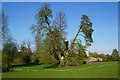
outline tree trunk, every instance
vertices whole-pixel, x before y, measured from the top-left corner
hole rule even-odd
[[[10,64],[8,64],[7,68],[7,72],[10,72]]]
[[[65,44],[64,57],[64,66],[68,66],[66,65],[68,62],[68,54],[69,56],[68,49],[68,40],[65,40]]]
[[[77,33],[70,46],[69,51],[70,51],[73,45],[73,44],[75,41],[80,32],[81,27],[80,27]]]
[[[64,65],[64,57],[60,55],[62,54],[59,52],[58,54],[60,62],[58,67],[63,67]]]

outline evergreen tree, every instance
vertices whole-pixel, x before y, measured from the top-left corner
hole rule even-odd
[[[119,51],[118,53],[117,49],[114,49],[111,56],[112,56],[112,60],[114,61],[118,61],[119,59]]]

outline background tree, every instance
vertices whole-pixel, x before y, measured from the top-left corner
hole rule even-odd
[[[3,65],[3,71],[6,69],[4,67],[8,68],[7,69],[7,72],[9,72],[12,64],[16,56],[17,51],[17,47],[15,42],[12,37],[9,37],[7,43],[4,44],[2,53],[3,57],[3,61],[2,59],[3,63],[2,61]]]
[[[106,59],[107,61],[111,61],[111,55],[107,54],[106,55]]]
[[[5,44],[10,34],[9,32],[8,25],[8,15],[7,17],[3,11],[2,12],[2,45],[4,45],[4,42]]]
[[[29,64],[31,62],[31,58],[32,52],[30,46],[30,42],[29,41],[25,42],[27,41],[23,41],[21,47],[21,54],[20,52],[21,56],[20,54],[21,60],[22,60],[24,64]]]
[[[17,46],[15,41],[12,37],[9,31],[8,24],[8,18],[4,13],[2,10],[2,48],[3,46],[2,51],[2,70],[5,71],[10,71],[11,64],[12,64],[16,55],[17,50]]]
[[[119,51],[118,53],[117,49],[114,49],[111,56],[112,56],[112,60],[114,61],[118,61],[119,59]]]
[[[103,59],[103,61],[104,61],[108,60],[106,59],[106,55],[102,53],[98,55],[100,56],[99,57]]]
[[[92,57],[93,57],[94,54],[93,53],[89,51],[89,56]]]
[[[89,56],[92,57],[98,58],[99,56],[100,55],[96,52],[92,53],[94,52],[89,52]]]

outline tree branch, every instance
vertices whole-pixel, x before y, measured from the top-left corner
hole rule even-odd
[[[81,31],[80,32],[81,27],[81,25],[77,33],[70,46],[69,50],[71,50],[72,47],[74,42],[75,42],[75,41],[77,37]]]

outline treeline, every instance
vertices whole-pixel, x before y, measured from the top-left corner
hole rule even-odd
[[[9,39],[8,39],[6,43],[5,42],[3,47],[2,54],[2,71],[5,72],[9,72],[12,66],[15,65],[22,65],[37,64],[59,64],[59,59],[56,58],[54,53],[52,54],[48,53],[51,51],[49,50],[47,50],[42,47],[43,50],[42,50],[38,52],[32,52],[30,42],[28,41],[23,41],[21,45],[22,46],[18,46],[16,42],[13,38]],[[85,46],[82,46],[82,44],[78,42],[79,43],[77,43],[73,45],[77,47],[76,48],[72,48],[71,53],[72,53],[71,57],[72,58],[68,60],[70,60],[69,65],[70,66],[80,65],[83,64],[84,61],[87,57],[87,53],[86,55],[85,48],[86,50]]]
[[[94,52],[89,52],[89,57],[100,58],[104,61],[119,61],[120,60],[119,53],[117,50],[118,49],[114,49],[111,55],[109,54],[105,54],[107,55],[100,53],[102,54],[98,54],[97,52],[92,53]]]
[[[5,15],[3,11],[2,14],[2,32],[1,32],[2,34],[1,38],[2,36],[2,71],[4,72],[8,71],[6,72],[9,72],[11,67],[12,67],[12,64],[27,64],[31,63],[31,58],[32,52],[30,46],[30,42],[28,41],[23,41],[20,47],[19,45],[18,45],[16,41],[12,36],[10,33],[8,26],[8,16]]]

